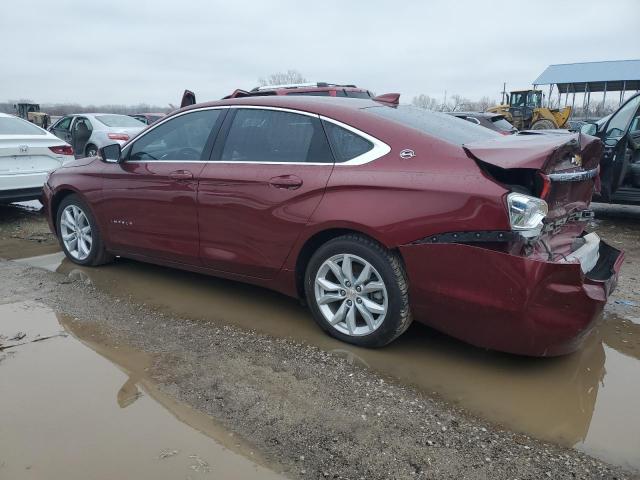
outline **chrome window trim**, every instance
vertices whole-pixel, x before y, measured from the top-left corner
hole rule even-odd
[[[330,122],[364,138],[374,144],[372,149],[346,162],[264,162],[242,161],[202,160],[127,160],[123,163],[201,163],[234,164],[273,165],[346,166],[354,166],[367,164],[382,157],[391,151],[391,147],[384,142],[354,127],[339,121],[319,114],[287,108],[267,106],[249,105],[223,105],[197,108],[185,111],[155,123],[151,127],[132,139],[122,147],[122,151],[164,123],[180,116],[194,112],[218,109],[248,109],[271,110],[303,115]]]
[[[345,166],[364,165],[380,158],[387,154],[391,151],[391,147],[384,142],[354,127],[331,118],[320,115],[321,120],[327,121],[343,128],[355,134],[364,138],[373,144],[373,148],[365,153],[345,162],[336,162],[335,166]]]

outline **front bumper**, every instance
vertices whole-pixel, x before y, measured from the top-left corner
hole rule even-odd
[[[597,264],[585,275],[579,263],[562,263],[537,260],[464,244],[413,244],[400,247],[409,278],[411,308],[417,320],[455,337],[481,347],[530,356],[550,356],[566,354],[578,349],[598,319],[610,293],[614,290],[624,256],[622,252],[600,241]]]

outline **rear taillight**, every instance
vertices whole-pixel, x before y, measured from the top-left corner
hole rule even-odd
[[[68,145],[60,145],[62,146],[57,146],[49,147],[50,150],[54,153],[60,155],[73,155],[74,151],[72,147]]]
[[[541,199],[546,200],[551,189],[551,182],[550,178],[546,174],[539,172],[539,177],[541,178],[542,182],[542,187],[539,195]]]
[[[118,140],[125,141],[129,140],[129,135],[121,133],[108,133],[108,138],[114,140]]]

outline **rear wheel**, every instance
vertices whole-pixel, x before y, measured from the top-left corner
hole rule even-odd
[[[388,344],[404,332],[411,323],[406,275],[399,257],[376,242],[364,236],[354,234],[339,237],[328,242],[319,248],[311,258],[305,276],[305,294],[315,320],[328,334],[349,343],[369,347],[378,347]]]
[[[93,145],[94,144],[89,144],[85,149],[85,153],[86,157],[94,157],[98,155],[98,150],[97,146]]]
[[[64,198],[60,204],[57,213],[57,230],[59,240],[65,254],[72,262],[82,265],[89,265],[93,266],[107,263],[113,260],[113,256],[107,253],[104,247],[98,226],[88,206],[77,195],[73,194]]]
[[[537,121],[532,125],[531,129],[535,130],[550,129],[555,129],[558,127],[551,120],[545,119],[541,119]]]

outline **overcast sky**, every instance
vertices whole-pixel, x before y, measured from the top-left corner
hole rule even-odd
[[[356,84],[379,93],[400,91],[405,102],[421,92],[438,98],[457,93],[475,100],[483,95],[498,98],[504,80],[508,89],[526,87],[550,64],[640,58],[640,36],[638,32],[640,0],[609,0],[605,9],[602,1],[459,1],[311,1],[101,0],[3,0],[0,21],[0,100],[27,98],[40,103],[73,102],[84,104],[129,104],[148,103],[162,106],[178,102],[184,87],[195,91],[199,100],[217,99],[237,88],[255,87],[259,77],[294,68],[311,80]]]

